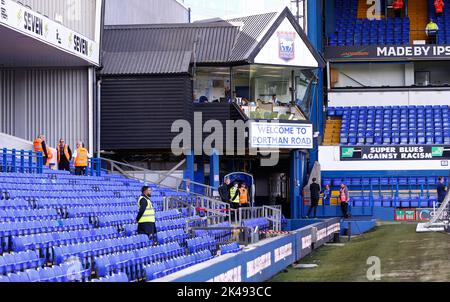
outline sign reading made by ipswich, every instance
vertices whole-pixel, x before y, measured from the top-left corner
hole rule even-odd
[[[450,159],[450,146],[437,146],[426,145],[422,146],[356,146],[354,147],[340,146],[340,161],[377,161],[383,160],[387,161],[396,160],[446,160]]]
[[[399,60],[403,59],[407,60],[416,58],[419,59],[424,59],[428,58],[433,59],[446,59],[450,58],[450,45],[407,45],[405,46],[345,46],[327,47],[325,51],[325,57],[330,60],[340,61],[355,60],[370,60],[383,59],[381,60],[392,59]]]

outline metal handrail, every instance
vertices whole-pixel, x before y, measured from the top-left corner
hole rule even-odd
[[[167,175],[167,173],[156,171],[149,170],[144,168],[112,160],[111,159],[101,158],[102,161],[111,165],[111,172],[114,172],[114,168],[119,172],[126,177],[142,181],[163,187],[174,189],[181,192],[185,192],[192,195],[197,196],[205,196],[212,197],[214,192],[216,189],[214,187],[193,181],[188,179],[184,179],[181,177],[171,175]],[[184,189],[177,187],[173,187],[165,185],[159,181],[162,178],[166,179],[170,178],[180,182],[186,186],[189,186],[189,190]],[[123,169],[120,167],[125,167],[130,168],[134,172],[143,172],[143,179],[133,176],[129,174]],[[192,186],[196,186],[204,189],[205,195],[194,192],[191,192],[190,187]],[[153,181],[149,180],[146,176],[150,174],[159,176],[158,177],[158,181]]]
[[[11,150],[4,148],[0,150],[0,166],[4,172],[8,172],[6,171],[25,173],[25,172],[32,173],[35,171],[38,175],[43,173],[43,156],[42,152],[37,152],[13,149]],[[18,161],[20,163],[17,165]]]

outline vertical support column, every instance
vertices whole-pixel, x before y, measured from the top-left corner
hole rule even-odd
[[[197,168],[195,172],[194,173],[194,181],[197,183],[201,183],[203,184],[205,180],[205,173],[204,156],[202,155],[197,162]],[[194,188],[194,192],[204,195],[205,193],[204,187],[199,186],[195,186]]]
[[[194,179],[194,158],[195,160],[194,152],[191,150],[189,150],[186,155],[186,168],[184,172],[184,179],[187,180],[193,181]],[[189,190],[192,191],[192,184],[189,184]],[[187,187],[186,190],[188,189]]]
[[[210,157],[210,186],[216,189],[216,190],[219,188],[220,184],[220,164],[219,166],[220,160],[219,155],[217,151],[218,150],[213,150],[212,154]]]
[[[290,181],[291,179],[290,190],[291,214],[291,219],[300,219],[303,214],[303,203],[302,192],[304,180],[305,162],[306,159],[305,154],[300,151],[296,150],[291,152],[291,174]]]
[[[323,1],[312,0],[308,0],[307,13],[308,11],[308,37],[315,48],[319,53],[323,53],[323,32],[324,34],[323,25]],[[310,119],[314,126],[314,131],[319,133],[319,138],[323,136],[324,128],[324,74],[323,70],[318,70],[316,74],[318,79],[313,88],[313,92],[311,108],[311,114]],[[309,169],[311,170],[318,159],[318,145],[322,141],[319,139],[315,139],[314,149],[310,150],[310,164]]]

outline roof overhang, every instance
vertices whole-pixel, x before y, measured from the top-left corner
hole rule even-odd
[[[99,44],[54,21],[31,10],[11,0],[1,0],[0,5],[0,67],[50,67],[83,66],[99,65]]]

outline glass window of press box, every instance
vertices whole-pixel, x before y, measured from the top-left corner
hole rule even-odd
[[[199,67],[194,70],[194,101],[201,103],[226,102],[231,100],[230,69],[229,67]]]
[[[232,95],[233,99],[243,110],[246,115],[253,119],[305,120],[308,119],[309,115],[311,98],[311,87],[313,75],[302,72],[302,70],[289,67],[255,65],[249,65],[245,66],[232,67]]]
[[[332,89],[344,89],[379,88],[387,88],[416,87],[420,88],[435,87],[450,87],[450,62],[444,61],[416,61],[417,62],[377,63],[337,63],[331,65],[329,87]]]

